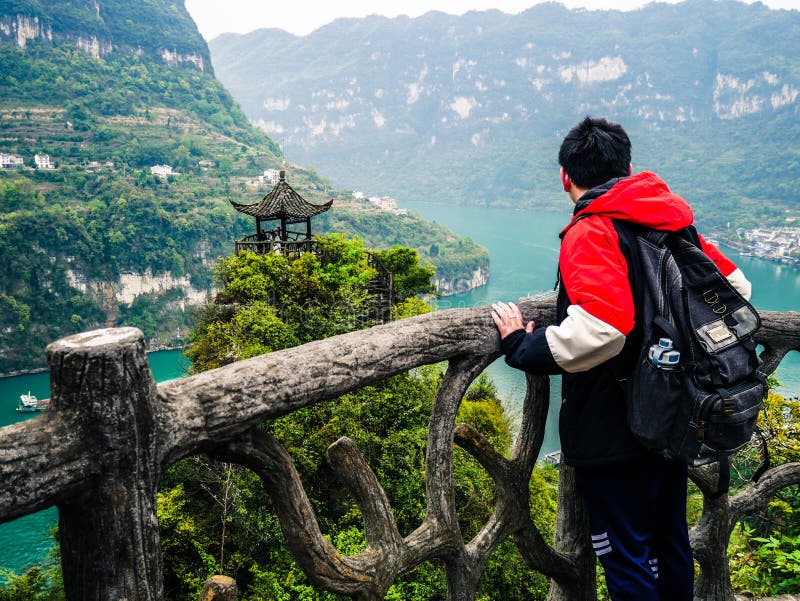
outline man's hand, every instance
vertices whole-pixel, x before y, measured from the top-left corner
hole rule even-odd
[[[513,332],[524,328],[527,333],[532,333],[534,330],[534,321],[530,321],[524,327],[522,316],[518,307],[513,302],[507,303],[500,302],[492,304],[491,314],[495,324],[499,331],[502,340]]]

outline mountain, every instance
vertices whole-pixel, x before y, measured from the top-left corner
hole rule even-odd
[[[207,46],[181,1],[147,0],[143,2],[133,2],[98,0],[71,0],[67,2],[48,2],[37,0],[3,0],[0,4],[0,41],[13,43],[24,49],[30,41],[45,41],[49,43],[72,45],[89,53],[97,59],[115,53],[134,53],[139,56],[145,55],[161,60],[173,66],[188,63],[197,67],[200,71],[211,72]]]
[[[271,28],[244,35],[225,34],[209,42],[215,71],[251,120],[283,145],[288,157],[329,174],[335,184],[416,200],[427,199],[443,202],[563,207],[557,176],[557,149],[566,131],[586,114],[603,115],[623,123],[632,135],[635,169],[654,169],[695,204],[705,224],[720,225],[731,219],[780,219],[784,210],[800,211],[800,154],[800,13],[727,0],[691,0],[678,4],[651,4],[633,12],[570,10],[557,3],[540,4],[516,16],[488,10],[455,17],[434,11],[420,17],[341,19],[300,38]]]
[[[315,225],[315,233],[334,230],[362,237],[367,244],[378,247],[400,244],[419,248],[422,257],[439,265],[438,276],[445,283],[470,279],[488,269],[488,254],[475,243],[416,216],[374,212],[369,203],[333,187],[315,171],[285,162],[279,147],[263,132],[253,127],[211,70],[208,48],[180,0],[74,0],[56,3],[34,0],[0,0],[0,154],[5,168],[0,169],[0,374],[43,365],[45,344],[61,336],[103,325],[134,325],[142,328],[153,347],[183,343],[191,320],[191,307],[205,300],[212,293],[213,269],[219,256],[231,254],[234,240],[254,231],[254,223],[232,209],[230,201],[252,204],[270,190],[256,178],[267,169],[286,169],[289,182],[312,203],[335,199],[333,210]]]

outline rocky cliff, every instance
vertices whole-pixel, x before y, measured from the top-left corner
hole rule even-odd
[[[342,19],[301,38],[269,28],[244,35],[225,34],[209,42],[217,73],[254,123],[285,142],[295,160],[315,164],[339,183],[413,200],[508,205],[541,204],[559,196],[556,158],[558,145],[569,127],[586,114],[606,115],[624,123],[634,142],[634,168],[657,170],[680,192],[698,203],[703,219],[728,220],[752,209],[753,202],[800,207],[800,193],[793,183],[800,178],[800,164],[795,154],[800,118],[800,11],[772,10],[760,3],[748,4],[727,0],[691,0],[677,4],[652,3],[637,11],[569,10],[556,3],[542,3],[516,16],[490,10],[455,16],[434,12],[418,17]]]
[[[150,56],[172,66],[185,64],[194,66],[201,71],[211,72],[211,64],[207,46],[181,0],[159,0],[143,3],[133,3],[122,0],[76,0],[72,2],[39,3],[33,0],[0,0],[0,42],[11,43],[23,48],[37,42],[44,44],[63,43],[76,47],[97,58],[116,52]]]

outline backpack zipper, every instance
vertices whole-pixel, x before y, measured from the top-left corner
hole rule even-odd
[[[697,414],[697,439],[699,442],[703,442],[705,435],[705,429],[708,422],[708,417],[717,401],[722,399],[717,395],[711,395],[702,401],[698,409]]]

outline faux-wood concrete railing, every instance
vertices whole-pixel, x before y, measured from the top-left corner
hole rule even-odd
[[[287,544],[296,560],[318,587],[363,600],[381,599],[398,574],[436,557],[444,564],[451,599],[471,600],[490,553],[510,535],[529,566],[552,578],[550,600],[588,601],[595,598],[594,559],[581,506],[575,501],[571,469],[561,468],[556,544],[549,546],[534,526],[528,503],[528,481],[542,442],[550,381],[545,377],[529,377],[520,431],[511,458],[503,457],[469,425],[455,425],[456,410],[468,386],[499,354],[499,339],[487,308],[447,310],[343,335],[242,361],[205,373],[156,385],[148,366],[142,333],[132,327],[83,333],[52,343],[46,351],[51,373],[51,408],[40,417],[0,429],[0,521],[7,521],[54,505],[58,506],[63,575],[68,600],[147,601],[163,599],[160,546],[155,508],[158,482],[166,469],[183,457],[202,452],[249,467],[261,477],[273,501]],[[276,441],[254,427],[263,421],[335,397],[415,367],[447,360],[448,370],[437,393],[430,422],[426,460],[427,516],[418,528],[405,536],[398,531],[384,490],[351,441],[342,438],[329,448],[328,459],[349,487],[364,516],[367,550],[355,556],[342,557],[321,533],[290,457]],[[706,502],[703,516],[691,537],[702,570],[695,597],[707,601],[731,601],[732,595],[725,557],[726,544],[736,520],[765,506],[770,496],[782,487],[800,481],[800,463],[773,467],[759,482],[730,497]],[[452,482],[454,441],[477,459],[497,483],[496,510],[479,534],[465,543],[459,529]],[[788,351],[800,349],[800,312],[764,312],[761,336],[766,370],[771,372]],[[520,303],[526,318],[544,327],[555,317],[552,303]],[[713,489],[713,469],[693,474],[702,490]]]

